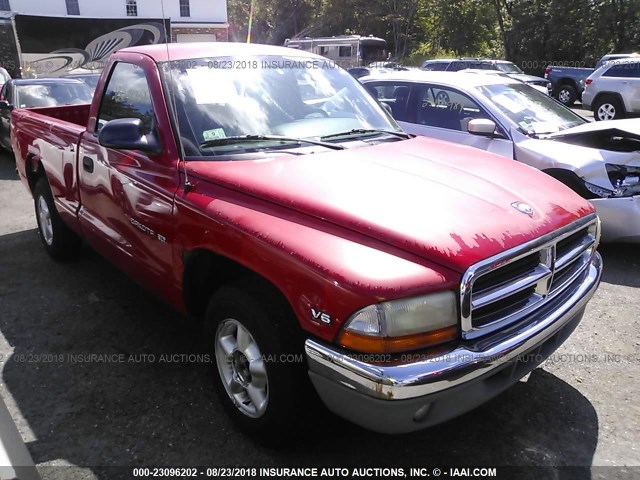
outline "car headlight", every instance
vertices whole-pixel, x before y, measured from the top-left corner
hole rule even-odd
[[[584,181],[584,185],[587,190],[598,197],[604,198],[608,198],[613,197],[615,192],[613,190],[607,189],[591,183]]]
[[[606,168],[608,176],[614,188],[613,196],[618,197],[625,197],[640,194],[640,167],[633,167],[610,164],[606,164]]]
[[[354,313],[345,323],[338,340],[341,345],[352,350],[368,353],[392,353],[418,349],[443,343],[457,337],[458,331],[457,297],[453,291],[444,291],[417,297],[391,301],[368,306]]]

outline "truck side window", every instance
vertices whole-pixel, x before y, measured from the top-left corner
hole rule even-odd
[[[114,67],[105,89],[98,117],[98,130],[107,122],[114,119],[127,118],[141,119],[145,133],[152,131],[154,123],[154,114],[149,87],[144,71],[139,67],[130,63],[118,62]]]

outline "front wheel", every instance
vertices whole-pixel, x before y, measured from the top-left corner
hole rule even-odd
[[[62,220],[56,209],[51,191],[46,178],[41,178],[37,182],[33,190],[34,203],[39,235],[45,249],[50,256],[57,260],[68,260],[77,254],[81,247],[81,240]]]
[[[213,374],[216,391],[227,413],[244,432],[267,444],[277,444],[285,441],[291,431],[303,424],[300,420],[310,407],[308,399],[310,383],[307,377],[299,326],[289,306],[275,289],[256,279],[250,279],[222,288],[212,296],[206,312],[205,323],[205,339],[208,351],[212,352],[215,362]]]
[[[577,90],[573,86],[569,85],[561,85],[557,92],[557,99],[566,106],[572,106],[575,102],[577,98]]]
[[[600,98],[593,107],[595,121],[611,120],[624,118],[624,112],[621,103],[614,97],[605,96]]]

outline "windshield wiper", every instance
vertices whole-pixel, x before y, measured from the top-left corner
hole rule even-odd
[[[355,135],[378,134],[386,134],[391,135],[405,139],[413,138],[413,136],[409,134],[402,132],[392,131],[380,129],[353,129],[351,130],[322,136],[320,140],[326,140],[332,138],[343,137]]]
[[[283,144],[290,143],[318,145],[329,149],[338,150],[342,150],[346,147],[336,144],[302,138],[297,138],[273,135],[247,135],[243,136],[233,136],[207,140],[199,144],[200,148],[209,148],[219,146],[223,146],[241,143],[250,142],[277,141]]]

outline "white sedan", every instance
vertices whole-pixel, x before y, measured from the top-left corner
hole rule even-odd
[[[640,119],[590,123],[555,100],[521,82],[492,75],[480,75],[468,73],[411,71],[389,73],[382,77],[369,76],[359,79],[382,104],[386,104],[399,124],[406,132],[440,139],[481,149],[514,159],[544,171],[594,203],[603,225],[603,241],[640,242]]]

